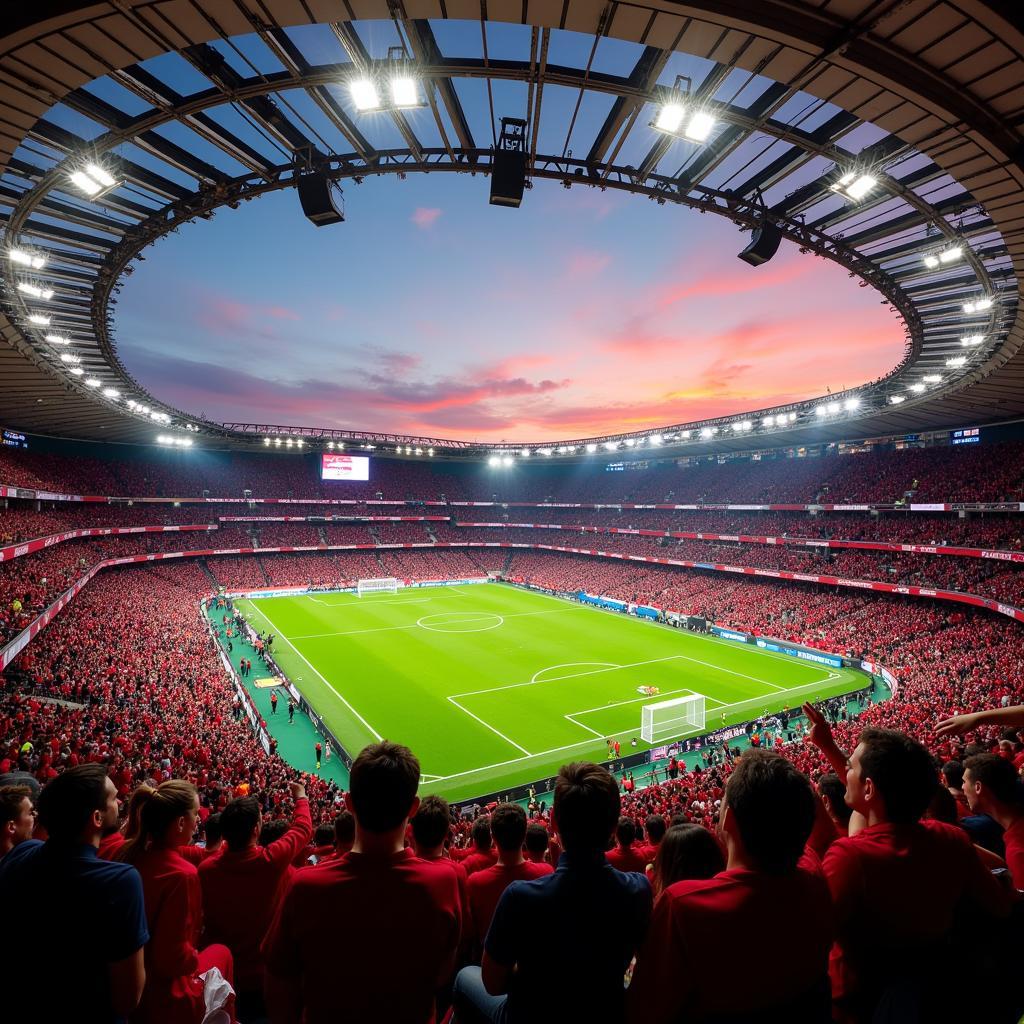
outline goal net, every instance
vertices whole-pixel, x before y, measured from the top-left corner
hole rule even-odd
[[[701,732],[705,726],[705,697],[701,693],[642,706],[641,737],[647,743],[655,743],[676,738],[685,733]]]
[[[357,581],[357,596],[361,597],[365,594],[381,592],[397,593],[399,582],[396,578],[392,577],[386,578],[362,579]]]

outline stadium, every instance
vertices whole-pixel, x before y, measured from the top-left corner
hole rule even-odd
[[[1020,967],[1024,882],[1024,330],[1024,20],[1000,0],[760,0],[756,3],[451,3],[447,0],[47,0],[5,11],[0,31],[0,904],[10,924],[9,1019],[167,1024],[513,1024],[600,1020],[609,1024],[880,1024],[1024,1020]]]

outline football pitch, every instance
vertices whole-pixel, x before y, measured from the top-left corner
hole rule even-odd
[[[607,760],[607,738],[618,739],[624,755],[648,748],[640,738],[641,706],[697,692],[706,696],[706,732],[787,707],[859,689],[867,677],[850,669],[834,669],[733,642],[666,627],[629,616],[498,583],[410,589],[362,596],[335,592],[236,601],[239,610],[256,629],[275,633],[274,658],[353,757],[367,743],[383,738],[407,744],[420,757],[424,792],[438,792],[453,800],[463,800],[545,778],[569,760]],[[658,696],[641,695],[640,686],[658,687]]]

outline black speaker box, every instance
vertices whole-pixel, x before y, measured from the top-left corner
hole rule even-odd
[[[773,224],[765,223],[754,230],[749,245],[737,257],[752,266],[759,266],[769,261],[778,250],[782,237],[781,231]]]
[[[516,150],[495,150],[491,175],[489,204],[519,208],[522,200],[525,186],[527,156],[525,152]]]
[[[317,226],[323,226],[344,221],[344,212],[335,203],[334,182],[322,174],[311,174],[300,177],[297,185],[300,202],[304,215]]]

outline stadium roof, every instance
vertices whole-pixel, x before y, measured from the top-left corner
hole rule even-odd
[[[664,425],[662,452],[740,449],[881,435],[1005,419],[1024,414],[1024,357],[1019,285],[1024,256],[1024,41],[1009,2],[907,4],[893,0],[602,3],[591,0],[532,0],[528,3],[403,0],[116,0],[85,5],[66,0],[8,11],[0,51],[0,213],[5,233],[0,295],[0,418],[16,429],[92,439],[152,442],[155,426],[248,446],[275,432],[349,442],[435,447],[450,454],[478,455],[496,445],[277,424],[218,424],[196,420],[141,389],[120,361],[113,338],[113,297],[146,245],[218,209],[295,184],[298,169],[316,167],[341,181],[373,174],[489,172],[503,114],[525,118],[530,177],[581,187],[622,189],[728,217],[745,228],[768,220],[802,248],[834,260],[880,292],[907,324],[907,356],[891,375],[843,394],[716,421]],[[356,75],[382,75],[398,61],[420,81],[432,117],[413,126],[400,109],[388,111],[379,131],[354,117],[341,87]],[[710,137],[669,162],[672,137],[650,130],[661,105],[676,98],[715,118]],[[454,83],[472,79],[526,86],[525,110],[488,106],[490,117],[471,124]],[[529,55],[521,60],[491,55],[487,31],[501,21],[531,26]],[[592,34],[576,65],[550,63],[548,45],[556,28]],[[447,20],[478,23],[481,43],[462,53],[441,45]],[[572,136],[581,103],[601,95],[608,113],[590,138]],[[601,38],[629,42],[627,66],[613,74],[593,60]],[[547,117],[564,119],[565,147],[545,153],[538,125]],[[548,437],[514,445],[557,449],[616,440]],[[386,22],[392,47],[368,46],[360,22]],[[96,180],[92,200],[70,176],[92,164],[113,181]],[[554,87],[572,90],[578,101],[568,112],[544,107]],[[186,65],[195,88],[183,93],[163,60]],[[71,110],[89,130],[63,128],[59,112]],[[23,261],[45,254],[43,268]]]

